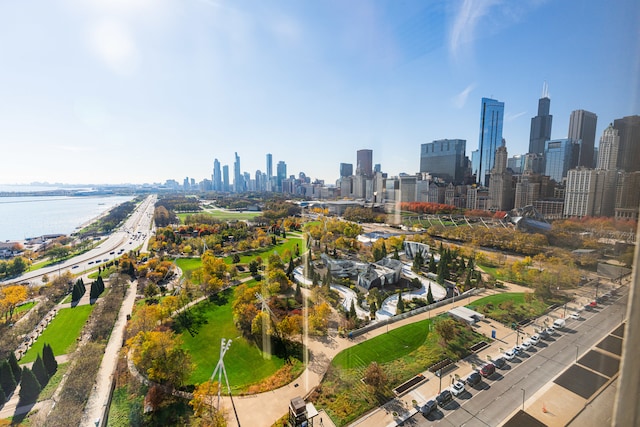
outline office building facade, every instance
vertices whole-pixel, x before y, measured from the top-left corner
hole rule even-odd
[[[216,191],[221,191],[223,190],[222,186],[222,182],[221,167],[219,160],[216,158],[214,161],[213,176],[212,174],[213,190]]]
[[[573,154],[573,141],[565,137],[565,139],[560,139],[550,140],[545,143],[544,155],[545,159],[545,174],[560,184],[567,175],[568,170],[572,168]]]
[[[576,110],[571,113],[568,134],[568,138],[576,141],[580,141],[580,148],[576,165],[587,168],[595,167],[594,149],[597,120],[596,114],[585,110]]]
[[[445,139],[434,141],[430,143],[421,144],[420,159],[420,173],[429,173],[432,177],[437,177],[447,182],[452,182],[456,184],[462,183],[465,177],[466,161],[465,153],[466,149],[466,140],[458,139]]]
[[[617,168],[619,147],[619,143],[620,139],[617,131],[611,123],[604,131],[599,143],[598,156],[596,168],[599,169],[610,170],[614,170]]]
[[[618,160],[617,167],[627,172],[631,172],[640,171],[640,115],[630,116],[614,120],[613,127],[618,131],[619,141]]]
[[[348,177],[353,175],[353,164],[349,163],[340,163],[340,177]]]
[[[373,177],[373,161],[372,157],[373,151],[369,149],[363,149],[357,151],[357,156],[356,175],[368,177]]]
[[[529,153],[536,153],[540,154],[544,153],[545,147],[545,142],[551,139],[552,120],[553,116],[549,114],[550,112],[550,100],[546,84],[545,83],[543,90],[542,98],[539,99],[537,116],[533,117],[531,120],[529,148]]]
[[[502,135],[504,115],[504,103],[490,98],[482,98],[481,105],[479,142],[478,148],[479,154],[477,169],[476,182],[487,187],[491,169],[494,167],[496,149],[500,146],[504,145]]]

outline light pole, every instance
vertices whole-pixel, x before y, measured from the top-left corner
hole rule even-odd
[[[442,369],[441,367],[438,371],[439,381],[439,394],[441,393],[442,377]]]
[[[523,396],[522,405],[522,411],[524,411],[525,397],[525,389],[523,388],[521,388],[522,392],[522,398]]]

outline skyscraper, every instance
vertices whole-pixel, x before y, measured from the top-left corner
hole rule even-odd
[[[241,172],[240,159],[236,151],[235,155],[234,170],[234,180],[233,184],[235,193],[239,193],[244,191],[243,178]]]
[[[368,177],[372,177],[373,171],[372,150],[368,149],[357,150],[357,160],[356,175]]]
[[[348,177],[352,175],[353,175],[353,165],[350,163],[340,163],[340,177]]]
[[[457,139],[445,140],[438,140],[428,143],[421,144],[420,161],[420,172],[430,173],[433,176],[441,178],[446,181],[458,184],[463,182],[466,163],[465,150],[466,152],[466,140]]]
[[[504,112],[504,103],[490,98],[482,98],[481,107],[479,145],[478,174],[476,177],[476,182],[488,187],[489,175],[491,170],[494,166],[495,160],[495,153],[497,148],[504,145],[502,135]]]
[[[495,156],[495,166],[491,169],[489,188],[489,210],[509,210],[513,208],[513,193],[512,176],[511,172],[507,170],[507,162],[508,156],[506,147],[502,146],[497,148]]]
[[[283,161],[279,161],[277,165],[277,189],[278,191],[282,191],[282,182],[287,178],[286,173],[286,163]]]
[[[640,171],[640,115],[628,116],[621,119],[614,120],[613,127],[618,131],[619,139],[619,150],[617,167],[627,172],[631,172]]]
[[[567,138],[546,141],[544,153],[545,161],[545,170],[544,174],[559,183],[567,176],[567,172],[573,165],[573,141]]]
[[[222,191],[222,180],[220,163],[218,159],[216,159],[218,158],[214,159],[214,164],[212,180],[213,182],[213,190],[216,191]]]
[[[604,131],[599,144],[597,164],[596,169],[615,170],[616,168],[618,159],[619,143],[620,138],[616,129],[614,129],[611,123]]]
[[[545,81],[543,88],[542,98],[539,99],[537,116],[533,117],[531,120],[529,148],[529,153],[535,153],[540,154],[544,153],[545,147],[545,142],[551,139],[552,120],[553,116],[549,114],[550,108],[550,99],[548,96],[548,88]]]
[[[272,154],[268,153],[266,155],[266,174],[268,179],[269,179],[273,176],[272,171]]]
[[[578,159],[577,166],[583,166],[587,168],[592,168],[595,166],[594,151],[597,120],[596,114],[585,110],[576,110],[571,113],[569,126],[568,137],[574,141],[581,141]]]
[[[228,192],[230,191],[229,167],[228,165],[224,165],[222,169],[223,171],[223,191]]]

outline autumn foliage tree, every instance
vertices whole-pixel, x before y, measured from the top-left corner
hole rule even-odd
[[[16,307],[26,301],[28,297],[28,291],[26,286],[20,285],[11,285],[0,288],[0,314],[5,315],[5,322],[11,322]]]
[[[181,340],[172,331],[151,331],[149,332],[141,332],[133,339],[133,360],[137,367],[146,373],[150,380],[175,387],[183,385],[193,369],[190,356],[186,350],[181,347]]]
[[[192,400],[189,401],[189,405],[193,407],[194,415],[199,421],[199,426],[204,427],[221,427],[226,426],[226,421],[224,412],[216,409],[215,405],[217,401],[217,397],[219,390],[219,383],[216,381],[206,381],[196,386],[194,391]]]

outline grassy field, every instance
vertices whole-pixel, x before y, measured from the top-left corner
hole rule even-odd
[[[441,345],[439,336],[434,332],[429,332],[431,319],[427,319],[404,326],[345,350],[337,355],[332,362],[321,384],[320,391],[313,399],[315,405],[324,408],[330,414],[336,425],[341,426],[348,424],[370,410],[383,404],[394,397],[393,388],[417,374],[423,372],[433,364],[447,357],[456,360],[470,353],[469,346],[488,338],[473,332],[471,327],[457,323],[457,335],[446,348]],[[373,361],[380,363],[388,378],[388,385],[377,396],[362,381],[366,367]]]
[[[28,311],[33,307],[34,307],[36,303],[35,301],[32,301],[25,304],[23,304],[15,308],[14,313],[15,314],[17,314]]]
[[[261,215],[261,212],[249,212],[245,211],[241,212],[226,211],[222,210],[212,209],[199,212],[178,213],[177,215],[181,223],[184,225],[185,219],[188,215],[192,215],[197,213],[201,214],[205,214],[210,216],[221,221],[231,221],[235,220],[239,221],[244,220],[251,220],[257,216]]]
[[[344,369],[348,369],[368,366],[373,361],[383,364],[398,359],[415,350],[424,343],[427,337],[427,333],[431,320],[426,320],[410,324],[401,328],[395,329],[349,348],[341,352],[333,359],[332,364],[337,367]]]
[[[202,266],[202,262],[200,258],[178,258],[176,261],[177,266],[183,271],[183,275],[186,273],[194,271]]]
[[[537,318],[542,315],[548,306],[546,303],[536,298],[532,298],[530,302],[527,302],[524,293],[504,293],[489,296],[476,300],[469,307],[486,315],[491,318],[506,324]]]
[[[184,343],[183,347],[188,350],[196,367],[189,379],[190,383],[197,384],[209,379],[218,361],[221,338],[232,339],[232,344],[226,355],[224,362],[231,387],[233,391],[239,391],[272,375],[284,365],[284,360],[276,357],[269,359],[263,358],[263,354],[254,343],[248,341],[242,337],[233,322],[232,307],[232,290],[224,291],[224,302],[219,305],[207,300],[197,305],[192,311],[201,324],[194,336],[185,331],[181,335]]]
[[[58,355],[67,354],[75,345],[80,332],[90,314],[93,309],[94,305],[83,305],[73,308],[66,308],[59,311],[58,314],[20,361],[20,363],[26,363],[33,362],[36,358],[38,354],[41,354],[44,343],[49,343],[53,349],[54,355]]]

